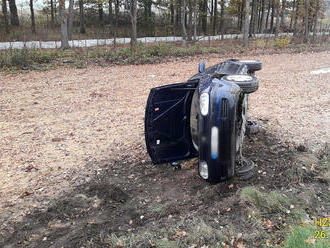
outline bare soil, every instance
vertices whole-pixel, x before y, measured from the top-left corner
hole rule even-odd
[[[222,241],[230,244],[233,235],[243,233],[246,247],[262,247],[268,235],[261,235],[265,230],[261,227],[257,227],[246,216],[245,207],[239,199],[239,193],[242,188],[252,185],[264,191],[283,190],[288,196],[292,192],[301,192],[303,187],[314,185],[320,198],[330,189],[326,180],[320,178],[321,169],[310,169],[310,164],[318,164],[326,143],[330,141],[330,73],[311,74],[312,70],[330,67],[330,51],[315,53],[287,54],[254,56],[246,54],[245,59],[260,59],[263,63],[263,70],[257,73],[260,83],[260,89],[249,98],[249,112],[261,124],[261,132],[257,135],[246,139],[244,153],[255,161],[258,168],[258,175],[250,181],[240,181],[236,178],[213,186],[207,184],[198,177],[196,170],[196,161],[185,162],[181,171],[173,171],[170,165],[152,166],[146,151],[144,141],[144,109],[150,88],[177,82],[183,82],[196,72],[200,57],[158,64],[105,67],[95,67],[84,69],[60,68],[52,71],[10,75],[1,74],[0,97],[0,246],[11,247],[113,247],[113,235],[138,234],[145,231],[166,229],[169,237],[185,236],[176,231],[185,228],[177,224],[184,218],[199,218],[213,228],[225,227],[232,231],[223,233]],[[310,216],[329,214],[330,204],[326,197],[323,205],[311,205]],[[228,58],[216,54],[205,58],[208,66]],[[285,235],[279,232],[272,242],[280,245]],[[146,245],[142,243],[141,247],[153,246],[152,240]],[[200,241],[198,247],[208,243]],[[299,170],[303,166],[307,166],[307,170]]]

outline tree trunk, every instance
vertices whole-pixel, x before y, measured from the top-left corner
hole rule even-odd
[[[67,21],[67,15],[65,7],[65,0],[59,0],[59,11],[61,23],[61,47],[62,49],[66,49],[69,48],[68,38]]]
[[[298,14],[300,7],[300,0],[296,0],[296,7],[294,19],[294,25],[293,27],[294,31],[293,32],[295,37],[297,34],[297,28],[298,16],[299,12]]]
[[[50,0],[50,4],[51,16],[51,26],[53,29],[55,25],[54,10],[54,5],[53,1],[55,0]]]
[[[296,4],[296,0],[293,1],[291,16],[290,21],[290,30],[292,30],[293,26],[293,21],[295,13]]]
[[[244,46],[247,47],[248,45],[249,28],[250,25],[249,24],[250,5],[250,0],[245,0],[245,4],[244,19],[243,32],[243,36]]]
[[[259,31],[260,33],[264,33],[265,27],[265,0],[262,0],[261,12],[260,23],[260,27]]]
[[[182,34],[182,47],[186,47],[187,34],[185,24],[185,14],[186,10],[185,12],[186,6],[186,0],[181,0],[183,1],[181,13],[181,18]]]
[[[7,3],[6,4],[7,0],[2,0],[2,10],[4,18],[5,30],[7,34],[11,31],[9,31],[8,14]]]
[[[223,17],[224,19],[224,14],[225,0],[221,0],[220,7],[221,5],[220,20],[220,32],[223,40],[224,36],[224,22]]]
[[[188,0],[188,9],[189,7],[188,17],[189,21],[188,22],[188,40],[192,41],[193,29],[193,4],[192,0]]]
[[[70,0],[69,2],[69,6],[68,23],[68,39],[71,40],[72,40],[73,24],[74,15],[73,10],[74,4],[74,0]]]
[[[315,16],[314,21],[313,36],[313,42],[315,41],[317,29],[317,23],[320,6],[318,5],[320,5],[319,0],[316,0]]]
[[[282,0],[281,17],[280,15],[281,19],[281,23],[280,26],[283,27],[285,27],[285,12],[286,4],[286,0]]]
[[[177,0],[176,9],[176,27],[180,27],[178,26],[181,25],[181,7],[182,3],[180,2],[183,0]]]
[[[174,11],[174,3],[173,5],[174,0],[171,0],[170,5],[170,18],[171,22],[170,20],[171,25],[174,25],[174,14],[175,16]]]
[[[30,0],[30,4],[28,5],[30,5],[31,21],[31,29],[32,33],[34,33],[35,35],[36,31],[35,20],[34,11],[33,0]]]
[[[214,10],[213,25],[213,35],[216,35],[217,31],[217,20],[218,22],[217,18],[217,14],[218,10],[217,9],[218,1],[216,0],[214,0]]]
[[[269,0],[267,14],[265,27],[266,31],[268,29],[269,19],[270,14],[271,10],[271,0]]]
[[[305,27],[304,36],[304,42],[306,43],[308,42],[309,34],[309,1],[307,0],[305,0],[305,14],[304,23]]]
[[[252,7],[250,19],[249,30],[249,37],[253,37],[252,36],[254,33],[254,28],[255,16],[255,12],[257,0],[252,0]]]
[[[109,17],[108,22],[109,20],[109,24],[113,24],[113,15],[112,4],[112,0],[108,0],[109,10]]]
[[[103,2],[99,1],[98,6],[98,10],[99,22],[102,27],[104,24],[104,17],[103,6]]]
[[[9,4],[10,14],[11,25],[15,26],[19,26],[19,20],[18,16],[16,3],[15,0],[9,0]]]
[[[275,31],[275,37],[279,36],[278,35],[280,24],[280,5],[279,1],[278,1],[275,6],[276,12],[276,17],[275,28],[274,33]]]
[[[274,20],[276,8],[275,7],[275,1],[277,0],[272,0],[272,11],[271,15],[270,30],[272,34],[274,30]]]
[[[197,31],[198,19],[197,14],[198,16],[197,12],[198,14],[198,0],[194,0],[194,39],[196,42],[197,38]]]
[[[137,43],[137,0],[131,0],[130,9],[131,22],[132,26],[131,41],[131,50],[134,51]]]
[[[80,19],[79,17],[80,21],[80,33],[82,34],[86,33],[85,25],[84,16],[84,4],[83,0],[79,0],[79,15]]]
[[[202,19],[201,17],[202,21],[201,19],[202,23],[202,29],[204,34],[208,33],[207,32],[207,12],[208,4],[207,6],[208,1],[207,0],[203,0],[202,7]]]

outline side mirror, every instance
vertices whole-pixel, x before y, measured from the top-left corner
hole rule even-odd
[[[204,73],[205,71],[205,62],[203,61],[201,61],[198,66],[198,69],[199,73]]]

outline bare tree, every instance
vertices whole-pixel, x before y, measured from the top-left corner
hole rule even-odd
[[[36,34],[34,33],[36,33],[35,18],[34,11],[33,0],[30,0],[30,4],[28,5],[30,5],[31,19],[31,29],[32,33]]]
[[[51,27],[54,28],[55,21],[54,12],[54,2],[53,1],[55,0],[50,0],[50,4],[51,16]]]
[[[131,0],[130,9],[131,22],[132,26],[131,41],[131,48],[134,52],[137,42],[137,0]]]
[[[99,21],[102,26],[104,23],[104,15],[103,8],[103,4],[102,0],[99,0],[98,3],[98,9]]]
[[[220,20],[220,32],[222,36],[222,40],[224,36],[224,22],[223,17],[224,19],[224,14],[225,0],[221,0],[220,7],[221,5]]]
[[[68,23],[68,39],[71,40],[72,40],[73,24],[73,20],[74,16],[73,14],[74,0],[69,0],[69,6]]]
[[[250,0],[245,0],[245,4],[244,17],[243,34],[243,38],[244,46],[247,47],[248,45],[249,28],[250,25],[249,24],[250,5]]]
[[[66,49],[69,48],[68,36],[67,23],[67,15],[65,7],[65,0],[59,0],[59,11],[61,23],[61,47],[62,49]]]
[[[79,0],[79,9],[80,25],[80,33],[82,34],[86,33],[85,25],[84,14],[84,3],[83,1],[85,0]]]
[[[195,42],[197,39],[197,33],[198,17],[198,0],[194,0],[194,24],[193,22],[194,28],[194,34],[193,34]]]
[[[260,25],[259,28],[260,26],[259,31],[260,33],[264,33],[265,27],[265,0],[260,0],[262,1],[261,4],[262,4],[261,9]]]
[[[218,22],[217,17],[218,12],[217,8],[218,2],[217,0],[214,0],[214,7],[213,12],[214,10],[213,21],[213,35],[216,35],[217,31],[217,20]]]
[[[304,42],[306,43],[308,42],[309,34],[309,1],[307,0],[305,0],[305,14],[304,23],[305,27],[304,36]]]
[[[109,19],[108,19],[110,24],[114,23],[113,22],[113,15],[112,4],[112,0],[108,0],[109,10]]]
[[[278,35],[280,24],[280,4],[279,0],[275,3],[276,16],[275,27],[274,34],[275,32],[275,37],[279,36]]]
[[[186,47],[187,34],[185,24],[185,18],[186,4],[186,0],[183,0],[181,14],[181,19],[182,35],[182,47]]]
[[[8,16],[7,3],[6,5],[6,0],[2,0],[2,10],[4,18],[5,30],[8,35],[9,32]]]
[[[10,14],[11,25],[15,26],[19,26],[19,20],[18,16],[16,3],[15,0],[9,0],[9,4]]]

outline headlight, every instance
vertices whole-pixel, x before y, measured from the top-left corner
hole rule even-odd
[[[202,115],[205,116],[208,114],[209,106],[209,94],[207,93],[202,93],[200,97],[200,110]]]
[[[209,175],[208,170],[208,166],[206,162],[205,161],[201,161],[199,165],[199,173],[202,178],[206,180],[207,178],[208,180]]]

